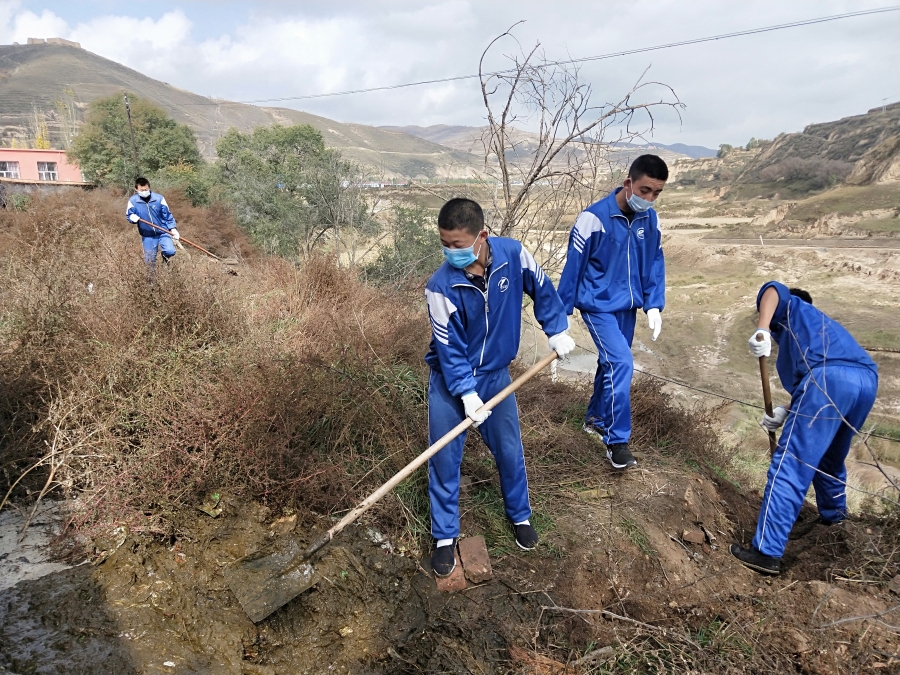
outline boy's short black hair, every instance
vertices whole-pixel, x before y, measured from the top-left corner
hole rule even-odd
[[[484,217],[483,210],[477,202],[466,198],[454,198],[445,203],[438,214],[438,228],[445,231],[464,230],[476,236],[484,229]]]
[[[798,297],[808,303],[812,305],[813,301],[811,295],[805,290],[798,288],[790,288],[789,291],[791,295]]]
[[[150,183],[148,179],[147,178],[142,176],[138,176],[135,180],[135,187],[137,187],[145,185],[149,187]]]
[[[631,179],[633,183],[644,176],[654,179],[664,181],[668,180],[668,168],[663,159],[656,155],[648,154],[640,156],[634,160],[629,169],[628,175]]]

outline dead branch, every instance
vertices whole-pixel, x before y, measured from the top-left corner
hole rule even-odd
[[[534,246],[539,263],[551,267],[562,262],[567,237],[556,236],[567,231],[567,218],[595,200],[601,191],[609,188],[617,167],[612,151],[616,143],[640,138],[653,131],[656,109],[661,106],[678,111],[683,107],[671,87],[660,83],[644,81],[645,71],[631,89],[615,103],[592,104],[593,88],[581,78],[579,67],[573,64],[549,61],[540,49],[539,43],[526,52],[516,41],[517,53],[507,57],[511,67],[502,71],[485,72],[484,61],[503,38],[512,38],[515,25],[489,43],[479,60],[479,75],[487,122],[482,138],[484,150],[484,187],[494,187],[491,230],[502,236],[514,235]],[[634,100],[639,92],[661,90],[658,100],[643,102]],[[617,138],[607,138],[614,127],[618,129]]]

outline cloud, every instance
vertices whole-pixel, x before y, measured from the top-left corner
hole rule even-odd
[[[5,44],[16,42],[24,45],[29,37],[68,37],[69,31],[67,22],[49,10],[44,10],[39,14],[26,10],[20,9],[21,2],[0,2],[0,43]]]
[[[254,100],[388,85],[476,72],[480,55],[489,41],[521,19],[527,20],[489,54],[487,68],[504,66],[503,54],[540,43],[549,58],[595,55],[833,14],[883,6],[883,0],[826,0],[806,1],[750,0],[725,4],[719,0],[553,1],[519,0],[515,3],[437,0],[414,4],[402,0],[286,3],[273,0],[255,2],[191,2],[159,15],[136,4],[110,14],[110,3],[58,4],[47,10],[51,0],[35,8],[0,0],[0,42],[55,36],[78,40],[85,48],[184,89],[232,100]],[[883,64],[896,64],[900,58],[900,12],[846,20],[582,64],[581,73],[600,101],[618,100],[649,65],[648,78],[671,84],[687,107],[681,121],[673,113],[660,117],[654,138],[661,142],[699,143],[715,147],[722,142],[743,143],[751,136],[764,137],[867,110],[886,97],[900,98],[897,77],[884,78]],[[481,124],[485,115],[476,79],[452,83],[355,95],[277,103],[345,121],[373,124]]]

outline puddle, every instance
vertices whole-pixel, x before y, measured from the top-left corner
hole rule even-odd
[[[37,513],[20,543],[21,531],[30,510],[5,509],[0,515],[0,590],[6,589],[24,580],[35,580],[49,574],[67,569],[68,565],[50,561],[49,544],[56,531],[56,523],[61,507],[57,502],[43,501],[39,507]]]

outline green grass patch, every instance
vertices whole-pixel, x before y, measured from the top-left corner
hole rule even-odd
[[[900,199],[900,188],[895,185],[884,185],[854,186],[841,186],[801,201],[791,209],[790,215],[791,219],[807,221],[813,221],[825,215],[850,215],[864,211],[879,209],[896,209]]]
[[[506,555],[520,551],[515,543],[513,530],[505,511],[502,495],[499,486],[492,483],[484,483],[474,487],[466,497],[461,499],[461,508],[471,513],[475,519],[477,531],[483,535],[490,554],[494,556]],[[564,551],[548,541],[546,535],[555,529],[555,523],[544,502],[539,499],[533,506],[533,511],[530,522],[541,538],[541,542],[535,552],[539,556],[560,558],[564,557]]]
[[[630,518],[624,517],[620,519],[620,524],[628,539],[636,546],[647,556],[656,557],[658,554],[652,546],[649,538],[647,534],[638,522]]]
[[[419,470],[407,479],[399,484],[394,490],[394,494],[399,503],[406,521],[406,526],[404,535],[409,537],[414,547],[424,550],[428,550],[431,543],[431,533],[430,504],[428,492],[428,471]]]

